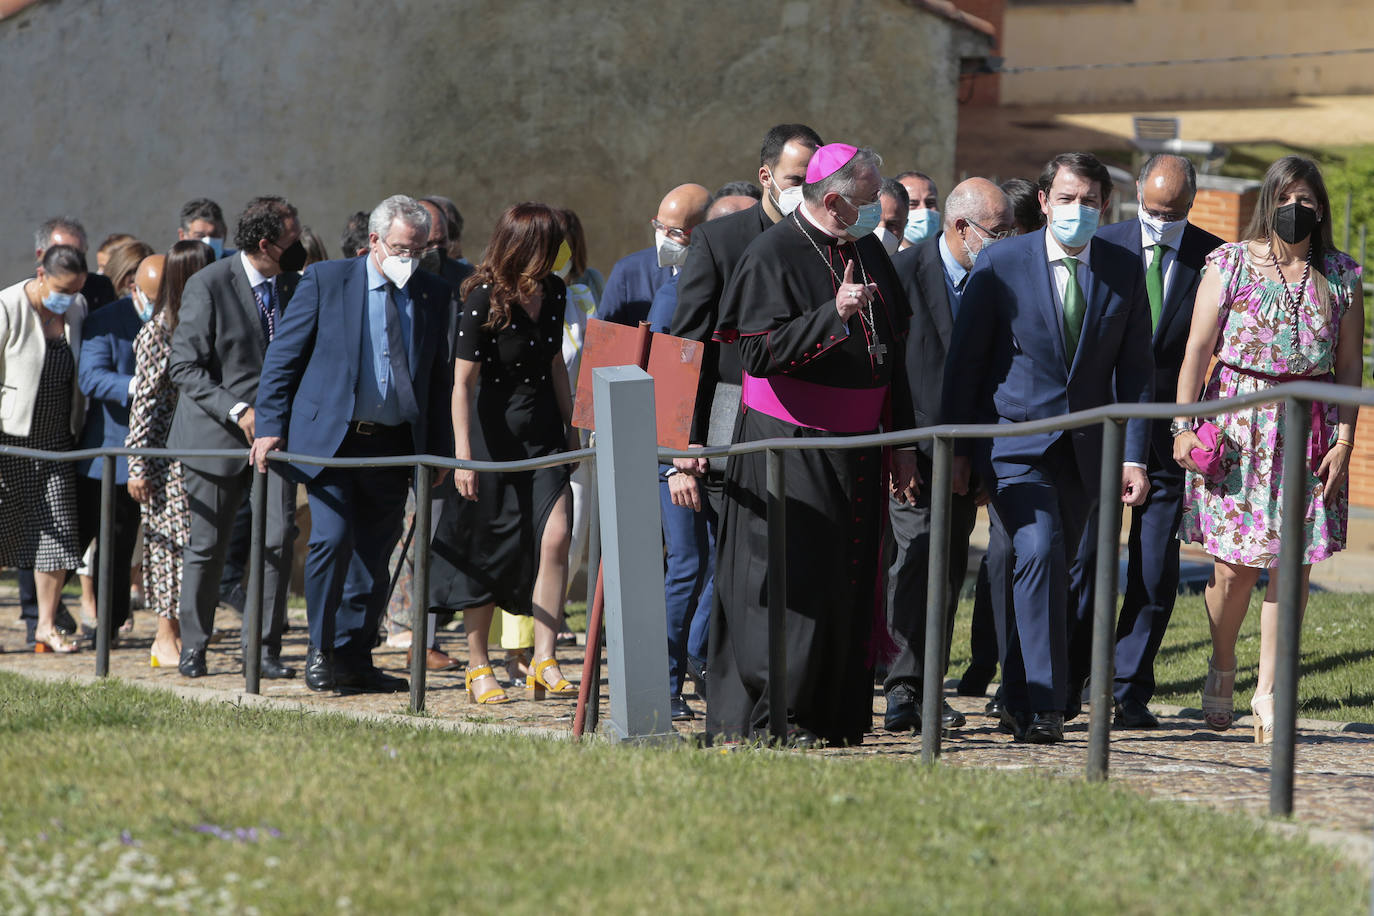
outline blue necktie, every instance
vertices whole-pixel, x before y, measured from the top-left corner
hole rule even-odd
[[[258,307],[265,337],[270,342],[274,336],[275,328],[275,320],[273,304],[273,285],[270,279],[253,288],[253,294]],[[265,288],[265,296],[258,291]]]
[[[408,362],[407,349],[402,334],[399,313],[392,291],[392,284],[386,284],[385,328],[391,373],[396,387],[396,392],[402,415],[411,419],[418,419],[418,407],[413,390]]]

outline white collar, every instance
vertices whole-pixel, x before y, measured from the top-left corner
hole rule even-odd
[[[1074,257],[1081,263],[1086,263],[1089,257],[1092,243],[1091,239],[1077,255],[1071,255],[1066,252],[1055,237],[1052,230],[1046,225],[1044,232],[1046,242],[1047,260],[1051,263],[1070,257]]]
[[[836,234],[824,228],[819,222],[816,217],[812,215],[806,202],[804,201],[799,205],[798,209],[808,222],[819,231],[828,236],[839,240],[845,242],[849,241],[847,237]]]
[[[255,289],[265,282],[270,282],[270,278],[263,276],[252,264],[247,257],[245,251],[239,251],[239,257],[249,283],[250,289]]]

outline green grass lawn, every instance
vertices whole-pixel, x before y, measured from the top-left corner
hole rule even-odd
[[[121,912],[161,907],[190,912],[472,912],[476,913],[771,912],[1128,913],[1253,911],[1345,913],[1367,908],[1367,876],[1322,848],[1281,837],[1246,817],[1146,799],[1120,787],[1032,774],[933,768],[887,759],[828,759],[796,753],[640,749],[449,733],[262,708],[199,705],[110,681],[94,686],[46,685],[0,674],[0,912]]]
[[[1299,685],[1300,717],[1374,723],[1374,595],[1315,592],[1311,596],[1302,631],[1301,674]],[[1197,708],[1212,646],[1201,594],[1179,595],[1157,662],[1155,702]],[[1261,592],[1255,592],[1237,645],[1238,669],[1235,691],[1236,710],[1248,715],[1258,665]],[[972,602],[961,601],[951,656],[951,676],[959,677],[967,663]]]

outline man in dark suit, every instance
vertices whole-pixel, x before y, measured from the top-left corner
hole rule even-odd
[[[1176,535],[1182,512],[1183,471],[1173,459],[1173,443],[1166,420],[1151,423],[1147,467],[1151,488],[1145,504],[1132,510],[1125,595],[1117,625],[1114,690],[1117,728],[1156,728],[1159,722],[1147,707],[1154,691],[1154,662],[1173,609],[1179,580],[1179,544]],[[1152,157],[1143,167],[1137,183],[1138,218],[1103,227],[1098,236],[1121,246],[1143,261],[1150,309],[1155,376],[1155,400],[1172,401],[1190,328],[1193,306],[1205,259],[1223,240],[1187,222],[1196,191],[1195,169],[1187,158],[1163,154]]]
[[[85,256],[88,246],[87,234],[82,223],[73,217],[59,216],[46,221],[35,231],[35,261],[41,263],[46,249],[52,245],[65,245],[76,248]],[[95,271],[89,271],[81,292],[86,301],[88,315],[92,314],[105,305],[115,301],[116,295],[111,280]]]
[[[384,200],[370,215],[369,255],[355,259],[318,262],[307,271],[266,359],[257,397],[259,435],[253,442],[252,461],[265,468],[267,452],[286,446],[293,452],[311,456],[370,458],[410,454],[453,455],[449,409],[452,387],[447,341],[450,289],[441,279],[416,268],[431,229],[427,210],[410,197],[397,195]],[[376,669],[371,659],[388,585],[387,561],[400,536],[410,470],[406,468],[329,469],[303,464],[294,469],[305,480],[313,519],[306,565],[306,594],[311,643],[306,669],[306,684],[313,690],[396,692],[407,690],[409,682]]]
[[[83,325],[78,386],[89,402],[78,449],[123,448],[127,437],[135,371],[134,341],[144,322],[150,318],[161,280],[163,255],[153,255],[143,260],[136,273],[134,291],[88,317]],[[113,544],[111,625],[116,631],[130,616],[131,562],[140,523],[140,507],[125,489],[128,481],[128,462],[126,457],[116,457],[113,508]],[[101,484],[104,462],[96,457],[78,463],[78,524],[80,543],[87,544],[99,534],[101,510]],[[93,568],[99,569],[98,550]]]
[[[596,318],[634,327],[647,318],[655,293],[684,264],[694,228],[704,221],[711,199],[710,193],[704,186],[689,183],[674,187],[661,201],[655,217],[650,222],[655,234],[655,246],[634,252],[620,259],[613,267],[598,305]]]
[[[1093,237],[1113,187],[1108,170],[1090,154],[1070,153],[1051,159],[1039,181],[1041,206],[1050,221],[1047,230],[1005,240],[983,255],[966,282],[947,359],[942,412],[945,423],[1012,422],[1053,417],[1113,402],[1147,402],[1153,393],[1152,353],[1139,343],[1148,337],[1150,319],[1141,260],[1123,248]],[[1077,597],[1069,585],[1088,517],[1097,502],[1102,442],[1101,428],[1096,424],[1067,431],[997,438],[978,450],[978,463],[1012,547],[1012,611],[1003,666],[1004,728],[1021,740],[1037,743],[1061,742],[1065,717],[1082,686],[1070,671],[1069,643],[1076,625]],[[1133,507],[1146,499],[1147,424],[1132,422],[1127,429],[1122,480],[1122,500]],[[954,469],[954,491],[968,492],[972,442],[959,442]]]
[[[251,444],[255,431],[255,401],[265,352],[292,297],[305,256],[296,209],[280,196],[251,199],[239,218],[235,238],[238,251],[192,275],[183,292],[179,323],[173,336],[169,373],[180,394],[169,434],[169,449],[242,449]],[[184,549],[180,615],[183,645],[179,669],[185,677],[206,675],[206,647],[212,632],[221,579],[236,514],[251,483],[251,471],[244,458],[210,459],[184,457],[186,490],[191,510],[189,542]],[[294,488],[276,468],[268,478],[261,677],[291,677],[295,672],[280,663],[281,636],[284,631],[294,517]]]
[[[933,425],[938,421],[948,347],[967,278],[981,252],[1015,232],[1010,200],[995,184],[983,178],[970,178],[955,187],[944,204],[944,231],[894,255],[893,266],[912,306],[912,320],[905,353],[917,427]],[[887,704],[884,727],[893,731],[920,729],[920,701],[924,663],[931,506],[929,488],[925,488],[910,505],[889,496],[889,516],[892,534],[887,581],[888,620],[900,651],[884,681]],[[946,661],[955,611],[967,571],[969,539],[976,519],[977,505],[972,491],[953,496],[948,570],[949,598],[946,614]],[[918,443],[917,464],[922,480],[932,480],[932,445]],[[945,703],[940,723],[945,729],[964,725],[964,716]]]

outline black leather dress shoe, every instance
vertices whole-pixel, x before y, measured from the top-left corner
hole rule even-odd
[[[1000,719],[1004,708],[1003,695],[1000,685],[998,689],[984,707],[984,714],[989,717]]]
[[[975,666],[971,664],[963,674],[957,686],[956,691],[959,696],[984,696],[995,672],[995,668],[991,669]]]
[[[685,700],[680,694],[670,698],[670,705],[671,719],[674,721],[689,721],[695,719],[695,713]]]
[[[295,677],[296,672],[294,668],[284,665],[278,656],[263,655],[260,663],[259,676],[263,679],[290,679]]]
[[[1064,718],[1062,713],[1054,712],[1033,713],[1022,738],[1025,743],[1040,744],[1055,744],[1063,741],[1063,732]]]
[[[335,674],[331,655],[312,645],[308,651],[305,672],[305,682],[307,687],[314,692],[335,690]]]
[[[698,697],[704,699],[707,679],[707,668],[704,662],[688,655],[687,662],[687,673],[694,683],[694,691]]]
[[[919,731],[921,727],[920,715],[915,691],[908,684],[899,683],[886,693],[886,709],[884,717],[884,729],[890,732]]]
[[[1072,721],[1082,713],[1083,705],[1083,699],[1086,688],[1086,681],[1071,679],[1068,686],[1067,699],[1064,715],[1064,722]]]
[[[942,706],[940,719],[942,728],[946,730],[963,727],[967,721],[965,715],[952,707],[947,701],[942,701]]]
[[[1155,715],[1150,711],[1145,703],[1129,698],[1116,703],[1113,727],[1119,729],[1157,729],[1160,723]]]
[[[1018,742],[1024,740],[1030,717],[1028,713],[1010,710],[999,704],[999,721],[998,730],[1003,733],[1011,735]]]
[[[198,649],[194,648],[184,647],[180,655],[178,669],[181,675],[188,678],[199,678],[207,675],[206,650],[202,648]]]
[[[334,679],[335,689],[341,692],[384,693],[400,693],[409,691],[409,681],[405,678],[388,674],[371,665],[350,666],[346,667],[336,665]]]

